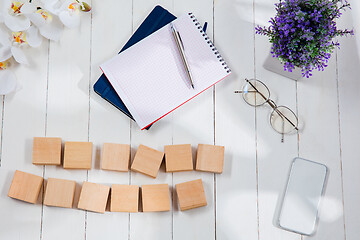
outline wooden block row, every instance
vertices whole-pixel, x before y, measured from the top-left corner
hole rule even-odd
[[[144,174],[151,177],[156,178],[158,172],[162,161],[165,155],[165,160],[166,172],[193,171],[193,163],[191,145],[189,144],[184,144],[182,145],[171,145],[165,146],[165,153],[156,150],[142,145],[140,145],[137,151],[133,162],[131,166],[131,170]],[[202,171],[218,173],[222,173],[223,169],[224,155],[224,147],[204,144],[199,144],[197,152],[196,169],[198,171]]]
[[[156,178],[159,169],[164,157],[165,159],[166,172],[193,171],[193,162],[191,144],[184,144],[182,145],[169,145],[164,147],[164,152],[159,151],[143,145],[139,146],[133,162],[131,166],[131,170],[144,174],[151,177]],[[92,142],[65,142],[64,157],[63,167],[66,169],[91,169],[92,153]],[[131,151],[130,146],[126,144],[104,143],[102,152],[101,169],[119,171],[128,171]],[[61,138],[43,138],[35,137],[33,147],[33,164],[40,164],[61,165]],[[224,147],[204,144],[199,144],[197,151],[196,170],[217,173],[222,173],[223,169],[224,153]]]
[[[16,171],[8,193],[9,197],[31,203],[36,203],[43,181],[42,177],[20,171]],[[49,178],[47,184],[44,196],[44,205],[57,207],[72,208],[76,185],[75,181],[61,179]],[[110,187],[100,184],[88,182],[83,182],[78,204],[77,208],[90,211],[104,213],[106,208],[107,203],[110,190]],[[111,212],[138,212],[139,192],[139,186],[133,185],[123,185],[115,184],[111,186],[110,209]],[[143,212],[170,211],[170,193],[168,184],[155,184],[153,185],[142,185],[142,200]],[[198,180],[176,184],[176,191],[178,196],[180,208],[182,211],[207,205],[202,179]]]
[[[33,158],[32,162],[36,165],[61,165],[61,148],[62,142],[61,138],[38,137],[34,137],[33,142]],[[66,169],[91,169],[92,155],[92,142],[65,142],[64,155],[63,167]]]

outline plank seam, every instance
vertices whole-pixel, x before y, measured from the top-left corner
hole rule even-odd
[[[258,240],[260,239],[260,234],[259,205],[259,180],[258,161],[258,148],[257,129],[257,107],[255,106],[254,114],[255,122],[254,120],[255,138],[255,155],[256,175],[256,196],[257,202],[256,201],[257,220],[257,228]],[[253,53],[254,59],[254,76],[256,79],[256,72],[257,74],[256,65],[256,43],[255,24],[255,12],[256,14],[255,7],[255,0],[253,0],[253,30],[254,54]]]
[[[51,43],[49,39],[48,42],[48,47],[47,52],[48,56],[47,63],[48,63],[47,68],[46,88],[45,110],[44,129],[44,135],[46,138],[47,134],[47,130],[48,110],[48,97],[49,83],[50,63],[50,47]],[[44,239],[43,238],[43,232],[44,212],[44,203],[45,184],[43,180],[42,186],[42,190],[43,190],[42,194],[41,213],[40,233],[40,240]],[[42,177],[45,178],[46,165],[43,166]]]
[[[130,118],[129,120],[129,135],[130,153],[130,167],[131,165],[132,153],[131,149],[132,145],[132,122]],[[131,26],[132,34],[134,31],[134,0],[132,0],[131,5]],[[131,238],[131,215],[129,212],[128,221],[128,240],[132,239]],[[128,179],[129,185],[132,183],[132,174],[130,170],[129,172],[129,181]]]
[[[93,13],[91,10],[90,15],[90,30],[89,43],[90,47],[89,52],[89,69],[88,88],[88,125],[87,140],[89,143],[90,139],[90,125],[91,105],[91,96],[90,98],[91,90],[92,68],[92,43],[93,19]],[[84,239],[86,240],[87,238],[87,231],[88,211],[85,211],[84,228]],[[89,177],[89,170],[86,170],[86,181],[88,181]],[[92,5],[92,1],[90,1],[91,6]]]
[[[130,235],[131,228],[130,224],[131,220],[131,215],[132,214],[128,213],[128,240],[132,239],[131,238],[131,233]],[[130,147],[131,150],[132,135],[131,127],[132,129],[132,122],[130,118],[129,120],[129,139]],[[128,182],[130,186],[131,184],[131,180],[132,174],[131,176],[131,171],[129,171],[128,176]],[[131,165],[132,153],[132,152],[130,149],[130,165]]]
[[[340,163],[341,183],[342,202],[343,212],[344,236],[344,240],[346,240],[346,232],[345,213],[345,207],[344,190],[343,171],[343,161],[342,154],[341,127],[341,121],[340,102],[339,82],[339,77],[338,58],[338,49],[335,49],[335,53],[336,71],[336,81],[337,99],[338,117],[338,121],[339,133],[338,131],[339,137],[339,153]]]
[[[2,158],[2,153],[3,141],[3,137],[4,121],[4,116],[5,100],[5,96],[3,96],[2,99],[2,112],[1,127],[1,131],[0,135],[1,133],[0,140],[0,166],[1,168]]]
[[[216,174],[213,174],[214,192],[214,239],[217,240],[217,194]],[[213,89],[213,143],[215,146],[216,142],[216,87],[214,84]],[[214,0],[212,2],[212,32],[214,44],[215,44],[215,5]]]

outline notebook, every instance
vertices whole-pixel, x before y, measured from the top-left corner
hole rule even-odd
[[[231,71],[213,44],[203,30],[193,14],[189,13],[173,21],[173,24],[180,33],[193,78],[195,89],[192,89],[185,73],[169,24],[166,25],[157,31],[103,64],[100,67],[107,78],[123,101],[126,106],[141,129],[145,128],[163,117],[229,75]]]
[[[175,19],[176,17],[159,5],[154,8],[142,23],[132,36],[120,51],[121,52],[125,50],[154,32]],[[104,99],[116,107],[126,115],[130,118],[133,119],[131,114],[126,107],[123,102],[114,89],[103,73],[93,87],[94,91]]]

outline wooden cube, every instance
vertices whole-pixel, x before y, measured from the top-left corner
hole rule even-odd
[[[64,162],[63,167],[66,169],[91,169],[92,155],[92,143],[90,142],[66,142],[65,144],[64,157]]]
[[[139,186],[135,185],[125,185],[113,184],[111,190],[111,194],[110,211],[113,212],[138,212],[139,194]]]
[[[32,159],[33,164],[42,165],[60,165],[61,163],[61,145],[62,141],[61,138],[38,137],[34,137],[33,142],[33,161]]]
[[[143,212],[165,211],[169,211],[170,209],[170,203],[169,188],[168,184],[156,184],[152,185],[142,185],[142,196]]]
[[[218,173],[222,173],[223,169],[224,155],[224,147],[222,146],[218,146],[203,144],[199,144],[198,147],[197,153],[196,170],[198,171],[202,171]]]
[[[137,151],[131,167],[131,170],[142,173],[151,177],[156,178],[159,169],[164,156],[164,153],[143,145],[140,145]]]
[[[166,172],[188,171],[192,171],[193,169],[193,164],[192,155],[191,144],[184,144],[182,145],[171,145],[165,146],[165,154]]]
[[[44,199],[44,205],[68,208],[72,208],[75,190],[76,184],[76,183],[77,182],[68,180],[52,178],[48,178],[46,188]]]
[[[198,178],[198,180],[191,181],[177,184],[175,185],[178,198],[179,204],[181,211],[187,210],[204,206],[208,205],[207,204],[206,198],[203,186],[202,180]]]
[[[13,198],[34,204],[37,201],[43,181],[43,178],[39,176],[24,172],[16,170],[9,190],[8,195],[9,197]]]
[[[108,186],[89,182],[83,182],[83,183],[78,204],[78,208],[81,209],[100,213],[104,213],[106,208],[109,193],[110,189]]]
[[[104,143],[102,153],[101,168],[105,170],[124,171],[128,171],[129,166],[130,154],[130,145],[124,144]]]

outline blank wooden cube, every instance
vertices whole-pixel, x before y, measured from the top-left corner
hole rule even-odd
[[[182,145],[171,145],[165,146],[165,154],[166,172],[188,171],[192,171],[193,169],[193,164],[192,155],[191,144],[184,144]]]
[[[198,178],[198,180],[191,181],[177,184],[175,185],[178,198],[179,204],[181,211],[187,210],[204,206],[208,205],[207,204],[206,198],[203,186],[202,180]]]
[[[43,178],[39,176],[24,172],[16,170],[9,190],[8,195],[9,197],[13,198],[34,204],[37,201],[43,181]]]
[[[64,157],[64,162],[63,167],[66,169],[91,169],[92,155],[92,143],[90,142],[66,142],[65,144]]]
[[[129,166],[130,154],[130,145],[123,144],[105,143],[104,142],[102,153],[101,168],[105,170],[124,171],[128,171]]]
[[[110,189],[108,186],[89,182],[83,182],[83,183],[78,204],[78,208],[81,209],[100,213],[104,213],[105,211],[106,206]]]
[[[113,184],[111,190],[111,194],[110,211],[113,212],[138,212],[139,194],[139,186],[135,185],[125,185]]]
[[[133,162],[131,168],[131,170],[142,173],[151,177],[156,178],[159,169],[163,158],[164,157],[164,153],[143,145],[140,145],[137,151]]]
[[[68,180],[52,178],[48,178],[46,188],[44,199],[44,205],[68,208],[72,208],[75,190],[76,184],[76,183],[77,182]]]
[[[33,161],[32,159],[33,164],[42,165],[60,165],[61,163],[61,145],[62,141],[61,138],[38,137],[34,137],[33,142]]]
[[[223,169],[224,155],[224,147],[222,146],[218,146],[203,144],[199,144],[198,147],[197,153],[196,170],[198,171],[202,171],[218,173],[222,173]]]
[[[169,211],[170,209],[170,205],[169,188],[168,184],[156,184],[152,185],[142,185],[142,194],[143,212],[165,211]]]

